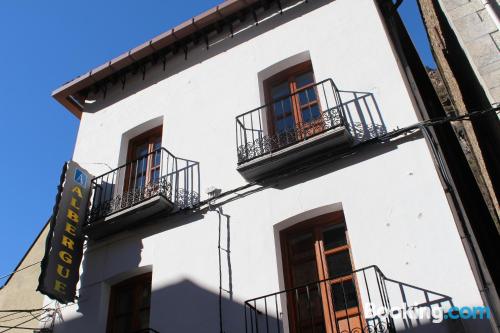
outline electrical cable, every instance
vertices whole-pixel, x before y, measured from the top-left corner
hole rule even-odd
[[[489,109],[474,111],[464,115],[455,115],[425,120],[403,128],[399,128],[383,135],[359,143],[353,146],[351,151],[344,152],[335,159],[340,159],[352,155],[359,147],[376,143],[384,143],[402,135],[413,134],[420,131],[427,140],[431,140],[431,149],[435,156],[441,157],[437,152],[435,145],[430,135],[427,131],[428,127],[436,126],[455,121],[471,121],[476,118],[489,113],[494,112],[498,115],[500,112],[500,107],[498,105]],[[246,196],[262,190],[273,185],[271,184],[265,184],[267,179],[258,181],[254,181],[227,191],[199,203],[196,208],[200,209],[204,206],[210,210],[216,210],[219,215],[219,251],[220,249],[220,220],[222,212],[214,207],[213,202],[217,200],[232,194],[236,194],[235,198],[230,198],[216,205],[218,207],[232,201]],[[0,310],[0,313],[13,312],[9,314],[1,317],[0,319],[8,318],[10,316],[21,313],[27,313],[24,316],[6,320],[9,321],[29,316],[34,317],[15,326],[0,326],[7,329],[0,332],[3,333],[15,328],[36,330],[40,328],[23,328],[19,326],[35,319],[40,321],[39,317],[51,311],[58,312],[62,309],[76,304],[68,304],[57,309],[46,308],[50,303],[44,307],[39,309],[11,310]],[[273,179],[273,184],[277,183],[281,179],[297,173],[307,171],[312,167],[318,167],[317,161],[313,160],[312,163],[307,164],[278,176],[268,177]],[[40,261],[34,263],[2,276],[0,276],[0,280],[9,277],[14,274],[41,263]],[[438,157],[438,165],[443,175],[445,181],[448,185],[450,181],[447,173],[442,164],[443,162]],[[222,287],[221,283],[219,290],[220,296],[219,304],[220,314],[220,330],[222,333],[222,311],[221,307]],[[242,194],[237,193],[258,185],[261,187]],[[322,156],[323,164],[332,163],[332,159],[326,159]],[[332,156],[339,153],[334,152],[330,152],[325,156]],[[220,270],[219,274],[220,282],[222,283],[222,272]],[[40,311],[44,313],[37,315],[32,314]],[[220,252],[219,254],[219,267],[221,264]]]
[[[495,112],[498,114],[500,111],[500,106],[496,106],[489,109],[474,111],[464,115],[458,115],[448,116],[421,121],[403,128],[399,128],[385,134],[359,143],[355,145],[348,151],[343,153],[335,159],[339,159],[351,155],[362,146],[370,145],[376,143],[384,143],[402,135],[413,134],[414,132],[421,131],[423,127],[429,127],[436,126],[455,121],[470,120],[488,113]],[[324,157],[330,157],[339,154],[336,152],[329,152],[321,156],[322,163],[315,162],[301,167],[280,175],[271,175],[259,181],[254,181],[233,189],[223,192],[218,195],[201,202],[197,205],[200,207],[216,200],[260,184],[261,186],[259,189],[253,190],[250,194],[272,186],[272,184],[264,185],[268,179],[272,179],[274,184],[281,179],[301,171],[304,172],[312,166],[316,167],[320,164],[330,163],[332,160],[325,160]],[[238,194],[237,199],[243,197],[249,194]],[[224,202],[225,203],[235,200],[236,197]],[[220,206],[221,204],[216,205]]]
[[[24,309],[18,310],[20,309],[4,310],[0,310],[0,313],[15,312],[20,312],[25,313],[34,312],[38,311],[45,310],[44,308],[40,308],[36,309]],[[0,318],[1,320],[1,316]]]
[[[36,265],[42,262],[40,261],[34,263],[19,269],[8,274],[1,276],[0,275],[0,280],[7,278],[16,273],[24,270],[31,267]]]
[[[4,323],[13,321],[28,317],[33,316],[33,313],[41,311],[47,312],[49,311],[40,310],[36,310],[38,311],[28,312],[27,314],[21,315],[22,316],[6,319],[4,319],[0,320],[0,323]],[[14,315],[17,315],[25,312],[15,312],[11,314],[3,317],[1,318],[7,318]]]
[[[51,320],[52,320],[51,326],[53,329],[55,317],[57,315],[61,316],[60,310],[67,307],[75,305],[74,303],[70,304],[67,304],[61,308],[57,302],[50,302],[42,308],[38,309],[14,310],[2,310],[1,312],[17,311],[13,314],[22,313],[29,313],[23,316],[7,320],[10,321],[27,317],[33,317],[14,326],[0,325],[0,328],[6,328],[6,330],[0,331],[0,333],[3,333],[13,329],[39,330],[40,327],[35,328],[19,327],[20,326],[34,320],[36,320],[41,323],[46,323]],[[56,304],[56,308],[49,308],[47,307],[55,303]],[[39,314],[33,314],[33,312],[37,312],[40,311],[44,311]],[[9,316],[0,317],[0,319]]]
[[[13,310],[0,310],[0,313],[4,313],[13,312],[9,314],[1,317],[0,318],[1,319],[8,318],[8,317],[22,313],[28,313],[24,315],[19,317],[18,317],[5,320],[0,320],[0,322],[5,322],[23,318],[31,316],[33,316],[33,312],[45,311],[44,312],[54,311],[55,309],[51,308],[47,308],[55,302],[50,302],[41,308],[37,309],[33,309]]]
[[[34,319],[30,319],[20,323],[15,326],[4,326],[0,325],[0,328],[7,328],[4,330],[0,331],[0,333],[3,333],[8,331],[12,329],[19,329],[34,330],[38,330],[41,328],[28,328],[20,327],[20,326],[33,320]],[[38,318],[36,318],[42,315],[39,315],[34,318],[38,320]]]

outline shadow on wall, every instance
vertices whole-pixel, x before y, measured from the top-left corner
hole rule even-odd
[[[387,128],[377,101],[373,93],[367,92],[339,90],[345,115],[346,127],[353,139],[354,144],[348,148],[330,151],[307,158],[301,160],[303,165],[313,164],[319,166],[313,170],[300,173],[296,176],[289,177],[278,184],[269,185],[274,188],[281,189],[285,189],[289,187],[308,180],[320,177],[363,162],[397,149],[399,145],[422,138],[421,134],[417,133],[410,134],[390,141],[369,146],[356,145],[387,133]]]
[[[152,291],[151,300],[151,306],[150,327],[159,332],[181,332],[186,333],[213,332],[234,333],[247,331],[252,332],[270,333],[289,332],[283,321],[283,313],[281,305],[287,303],[278,297],[275,301],[280,304],[279,312],[274,310],[274,303],[263,304],[255,311],[245,310],[243,303],[224,297],[219,297],[218,293],[207,289],[188,279],[183,279],[176,283]],[[434,323],[411,314],[402,315],[396,312],[392,319],[394,329],[388,329],[384,325],[379,331],[377,326],[373,326],[366,332],[377,333],[409,332],[414,333],[457,333],[478,332],[485,333],[492,332],[488,320],[461,321],[457,320],[444,320],[440,323]],[[412,314],[441,307],[445,310],[453,305],[452,299],[448,296],[391,279],[385,278],[379,282],[384,284],[391,307],[397,307],[401,304],[405,303],[412,306]],[[54,332],[88,332],[95,322],[99,314],[106,315],[107,311],[103,309],[93,309],[80,306],[79,311],[82,317],[61,322]],[[364,333],[356,329],[342,331],[342,333]],[[220,301],[222,312],[218,313]],[[369,306],[364,302],[363,307]]]
[[[223,332],[227,333],[232,332],[245,332],[244,308],[243,304],[225,297],[221,297],[222,303],[222,320],[219,315],[219,295],[200,286],[189,280],[183,280],[175,284],[153,291],[151,301],[152,313],[150,322],[152,327],[160,332]]]
[[[95,241],[89,240],[86,248],[81,270],[79,295],[76,303],[67,305],[61,305],[61,316],[56,317],[55,333],[64,332],[80,333],[97,332],[105,332],[107,323],[108,308],[110,300],[111,286],[132,277],[152,271],[152,266],[140,266],[142,260],[143,238],[201,220],[202,216],[200,213],[195,214],[181,212],[173,216],[156,216],[146,223],[131,227],[121,235],[119,239],[114,239],[113,236]],[[221,220],[223,227],[229,228],[229,221]],[[215,295],[217,300],[212,306],[217,310],[218,300],[218,295]],[[197,300],[190,299],[190,303],[197,304]],[[222,246],[229,246],[229,238],[228,240]],[[110,276],[107,272],[114,272]]]
[[[427,333],[455,333],[478,332],[487,333],[492,332],[489,320],[485,318],[483,319],[470,319],[466,320],[458,319],[447,319],[446,311],[456,306],[451,297],[446,295],[405,283],[388,278],[384,278],[384,283],[386,286],[388,298],[391,305],[395,310],[392,315],[393,320],[396,332]]]
[[[152,290],[151,299],[151,310],[149,327],[161,333],[170,332],[196,333],[203,332],[213,332],[236,333],[245,332],[244,304],[224,297],[221,298],[222,310],[222,319],[219,315],[219,295],[215,292],[206,289],[189,280],[186,279],[159,289]],[[93,332],[96,327],[95,324],[98,317],[98,309],[83,308],[80,306],[78,312],[83,316],[73,319],[60,321],[53,332],[57,333],[61,332],[84,333]],[[102,314],[106,315],[108,310],[101,310]],[[123,333],[136,333],[134,332],[119,332]]]
[[[351,303],[348,325],[344,310],[347,306],[347,299],[351,296],[341,281],[342,289],[329,287],[332,295],[333,303],[325,310],[324,304],[318,296],[321,289],[331,284],[326,282],[315,282],[308,285],[290,289],[251,300],[246,302],[247,310],[245,314],[246,332],[262,332],[266,333],[285,332],[324,332],[326,328],[324,324],[329,322],[334,331],[341,333],[393,333],[397,332],[420,333],[487,333],[492,332],[489,320],[485,317],[480,319],[467,320],[447,318],[446,314],[449,309],[455,306],[451,297],[439,293],[387,278],[370,267],[356,271],[353,275],[353,281],[356,281],[356,293],[361,303]],[[287,323],[281,320],[288,317],[294,318],[296,328],[289,331]],[[325,320],[323,316],[325,311],[331,315]],[[345,304],[335,302],[343,299]],[[335,282],[332,286],[339,286],[339,282]]]
[[[86,251],[82,265],[82,272],[80,276],[80,288],[77,302],[72,310],[76,312],[78,319],[66,320],[63,316],[54,332],[89,332],[88,328],[89,326],[105,330],[109,303],[110,298],[111,286],[134,276],[149,272],[151,271],[151,266],[140,267],[141,258],[142,256],[143,244],[141,238],[130,238],[113,243],[105,249],[100,248],[95,252],[91,251]],[[114,276],[106,276],[106,272],[114,272]]]
[[[295,185],[330,174],[366,161],[395,150],[401,145],[422,138],[421,134],[417,132],[412,134],[387,142],[363,146],[359,146],[347,151],[334,151],[329,155],[325,155],[321,154],[317,157],[315,156],[311,158],[302,160],[304,165],[313,164],[317,166],[313,169],[300,172],[285,179],[280,180],[279,183],[272,183],[267,186],[282,190]],[[377,177],[377,171],[373,170],[373,177]],[[385,188],[385,184],[381,183],[381,188]],[[383,182],[382,177],[380,181]]]
[[[348,91],[339,90],[347,124],[350,133],[355,141],[355,142],[359,142],[374,138],[387,133],[387,129],[377,102],[373,94],[368,92]]]

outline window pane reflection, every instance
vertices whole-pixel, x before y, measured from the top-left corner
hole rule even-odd
[[[326,256],[328,270],[330,279],[331,278],[341,277],[351,274],[352,268],[349,251],[347,250],[336,253],[332,254]]]
[[[348,280],[340,283],[336,283],[332,285],[332,296],[334,307],[336,311],[343,310],[354,307],[358,306],[357,296],[355,286],[353,280]]]

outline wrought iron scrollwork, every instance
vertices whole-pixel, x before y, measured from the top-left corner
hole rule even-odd
[[[97,205],[93,205],[90,212],[89,221],[91,222],[104,217],[114,214],[114,213],[131,207],[135,205],[158,195],[162,196],[169,200],[172,200],[172,185],[168,182],[166,177],[163,177],[156,181],[149,182],[149,183],[142,187],[138,187],[119,193],[110,199],[108,200],[103,200]]]
[[[199,197],[200,197],[199,193],[198,193],[194,191],[190,191],[183,189],[178,189],[177,192],[176,199],[176,203],[179,209],[193,208],[195,206],[199,203]]]
[[[342,117],[336,108],[324,111],[321,116],[309,122],[296,123],[294,127],[286,129],[273,135],[263,135],[260,133],[258,138],[252,141],[249,141],[237,147],[238,161],[239,164],[247,162],[255,158],[274,152],[310,138],[317,135],[340,126],[343,124]]]
[[[362,333],[383,333],[390,332],[389,327],[386,323],[381,322],[374,325],[368,325],[363,329]]]
[[[164,148],[160,148],[136,160],[130,162],[93,179],[92,204],[87,221],[88,225],[120,211],[125,210],[157,196],[161,196],[171,202],[174,209],[192,208],[198,204],[200,196],[199,192],[199,163],[197,162],[177,157]]]

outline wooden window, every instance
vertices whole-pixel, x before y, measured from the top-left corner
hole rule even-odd
[[[107,333],[131,333],[149,327],[151,289],[151,273],[147,273],[124,281],[111,287],[111,291],[108,316]]]
[[[127,160],[130,163],[127,168],[126,173],[126,190],[130,189],[143,188],[149,184],[158,182],[160,177],[161,157],[162,127],[160,126],[136,137],[130,140],[129,145]]]
[[[288,295],[288,303],[291,332],[318,332],[339,333],[354,327],[362,327],[363,317],[356,285],[356,279],[352,274],[353,268],[347,234],[342,213],[335,213],[321,216],[313,220],[307,221],[281,232],[286,289],[298,287],[319,281],[326,280],[328,281],[307,289],[300,287],[294,295]]]
[[[292,67],[264,81],[267,104],[270,105],[268,116],[268,125],[271,135],[281,135],[285,133],[290,132],[298,128],[300,133],[296,139],[301,139],[307,133],[313,134],[323,128],[323,122],[315,79],[311,62],[308,61]]]

